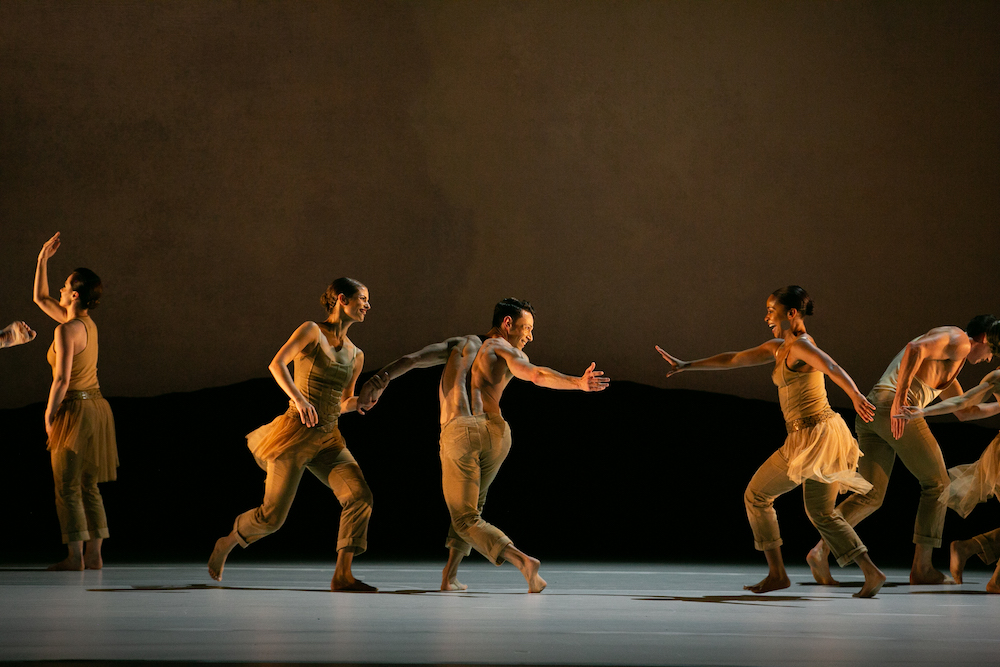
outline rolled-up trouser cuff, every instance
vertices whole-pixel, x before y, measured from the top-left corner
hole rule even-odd
[[[471,553],[471,546],[466,542],[456,539],[450,538],[446,540],[445,547],[450,550],[454,550],[464,557],[468,557]]]
[[[914,533],[913,540],[914,545],[920,545],[929,546],[933,548],[940,548],[942,544],[942,539],[939,537],[922,536]]]
[[[349,539],[343,539],[338,541],[337,546],[337,551],[349,549],[356,555],[359,555],[363,553],[367,550],[367,543],[365,540]]]
[[[766,551],[772,549],[781,547],[783,543],[782,539],[778,539],[773,541],[767,542],[754,542],[755,549],[759,551]]]
[[[62,540],[63,544],[76,541],[81,541],[86,542],[95,539],[105,539],[110,536],[108,529],[105,527],[92,530],[87,530],[70,533],[62,533]]]
[[[978,555],[983,562],[987,564],[992,564],[998,560],[998,555],[994,547],[993,541],[988,539],[985,535],[978,535],[972,539],[983,549]]]
[[[837,558],[837,564],[842,568],[852,563],[861,555],[868,552],[867,546],[862,545],[853,549],[846,554]]]

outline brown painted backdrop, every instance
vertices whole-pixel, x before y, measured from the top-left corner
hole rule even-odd
[[[612,377],[665,386],[654,342],[688,358],[763,341],[763,300],[772,289],[793,282],[807,287],[819,303],[809,330],[867,389],[903,343],[929,327],[1000,309],[995,290],[1000,151],[1000,4],[989,2],[698,2],[0,2],[0,319],[26,319],[40,331],[39,342],[0,353],[0,408],[42,401],[50,378],[43,357],[54,327],[29,301],[36,250],[55,230],[63,231],[64,245],[52,263],[53,283],[81,264],[105,278],[105,301],[94,314],[102,333],[101,381],[110,396],[139,396],[221,385],[262,376],[273,353],[301,321],[323,317],[317,298],[331,278],[348,274],[368,283],[375,310],[351,335],[366,352],[369,368],[447,335],[486,330],[493,302],[509,294],[531,299],[538,308],[533,360],[576,372],[595,359]],[[764,372],[682,375],[669,384],[772,399]],[[981,378],[983,367],[963,372],[965,383]]]

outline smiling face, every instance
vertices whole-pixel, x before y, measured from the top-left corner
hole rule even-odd
[[[773,296],[767,298],[766,309],[765,322],[770,329],[774,337],[778,338],[783,336],[783,330],[790,328],[790,323],[791,319],[788,313],[788,309],[783,305]]]
[[[367,313],[371,308],[369,297],[369,293],[367,288],[362,286],[356,294],[349,298],[342,294],[337,296],[340,302],[344,313],[350,320],[358,322],[363,322]]]
[[[533,328],[534,324],[533,315],[527,311],[522,311],[516,320],[512,320],[509,316],[504,319],[502,328],[504,332],[504,338],[512,345],[518,349],[523,350],[526,344],[533,340]]]

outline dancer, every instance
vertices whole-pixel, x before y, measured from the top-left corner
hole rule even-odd
[[[467,590],[457,577],[460,562],[475,548],[497,567],[507,560],[520,570],[528,584],[529,593],[540,593],[547,585],[538,573],[541,562],[518,549],[502,531],[482,519],[482,512],[488,491],[511,447],[511,432],[500,411],[499,401],[509,381],[514,377],[548,388],[599,391],[608,387],[609,380],[592,364],[581,377],[573,377],[530,363],[522,348],[533,339],[534,309],[527,301],[509,298],[495,305],[491,330],[484,341],[473,335],[458,337],[425,348],[391,363],[370,379],[362,389],[360,398],[362,409],[372,406],[390,381],[412,368],[445,364],[440,385],[442,485],[452,521],[446,545],[450,554],[442,573],[441,591]]]
[[[36,337],[36,332],[29,327],[25,322],[16,320],[0,331],[0,348],[12,347],[32,341]]]
[[[244,547],[278,530],[285,521],[301,479],[306,468],[333,491],[342,507],[336,566],[330,589],[337,591],[373,592],[377,589],[354,578],[351,569],[354,556],[365,551],[367,544],[367,530],[372,507],[372,496],[359,466],[348,449],[338,427],[339,416],[356,409],[355,384],[363,366],[364,354],[346,335],[351,325],[363,321],[370,307],[368,289],[358,281],[340,277],[328,287],[320,299],[329,314],[325,322],[303,322],[280,349],[268,367],[278,384],[290,399],[288,411],[247,436],[248,445],[258,465],[267,472],[262,506],[237,516],[232,532],[218,540],[208,562],[209,576],[220,582],[227,557],[237,544]],[[294,379],[287,368],[294,361]]]
[[[949,468],[950,485],[942,500],[965,519],[977,504],[984,502],[990,497],[1000,497],[1000,434],[997,435],[976,462]],[[904,406],[894,417],[906,421],[937,415],[955,413],[961,421],[985,418],[1000,413],[1000,402],[985,402],[991,394],[1000,401],[1000,370],[994,370],[982,379],[981,383],[960,396],[951,398],[929,407]],[[978,555],[987,565],[997,561],[1000,554],[1000,528],[965,540],[957,540],[950,543],[950,571],[956,583],[962,584],[965,565],[970,556]],[[995,322],[989,329],[988,338],[993,354],[1000,354],[1000,322]],[[1000,594],[1000,565],[998,565],[986,587],[988,593]]]
[[[836,495],[846,489],[865,491],[871,487],[856,471],[859,455],[858,445],[840,415],[831,409],[827,400],[824,375],[828,375],[850,398],[859,417],[866,422],[872,419],[875,408],[859,391],[850,376],[828,355],[820,349],[806,331],[804,317],[812,314],[814,305],[805,290],[796,285],[776,290],[767,300],[765,320],[775,338],[756,347],[739,352],[729,352],[694,361],[683,361],[655,347],[671,367],[666,377],[688,370],[719,370],[773,364],[772,379],[776,385],[788,435],[784,444],[757,470],[746,489],[744,499],[757,550],[764,551],[769,570],[764,580],[744,588],[757,594],[790,587],[780,549],[782,543],[773,504],[775,498],[802,484],[807,515],[824,539],[830,543],[841,567],[856,561],[866,577],[863,587],[854,597],[870,598],[877,595],[886,577],[873,563],[864,544],[835,508]]]
[[[47,263],[62,243],[58,232],[43,245],[38,257],[32,299],[48,315],[58,322],[47,358],[52,368],[53,377],[44,417],[55,484],[56,507],[63,539],[68,551],[67,558],[51,566],[48,570],[66,570],[101,569],[103,565],[101,552],[103,540],[109,537],[106,515],[98,484],[117,479],[118,458],[114,420],[109,404],[102,396],[97,376],[98,331],[88,312],[98,306],[102,292],[102,281],[93,271],[80,267],[69,275],[60,291],[58,300],[49,296]]]
[[[990,315],[981,315],[972,319],[965,330],[952,326],[938,327],[908,343],[895,357],[866,398],[878,407],[874,421],[855,421],[859,444],[863,455],[858,470],[873,486],[867,493],[855,493],[841,502],[838,509],[853,527],[878,509],[883,503],[890,474],[897,457],[918,480],[922,488],[915,521],[913,539],[915,547],[909,580],[912,585],[945,583],[945,575],[934,568],[932,562],[933,549],[941,546],[946,506],[938,501],[948,487],[948,475],[940,448],[923,419],[907,421],[894,416],[903,413],[903,406],[924,407],[938,397],[946,399],[963,393],[957,377],[966,361],[973,364],[992,359],[985,331],[997,319]],[[821,584],[836,585],[829,571],[827,546],[821,540],[808,554],[807,559],[815,579]]]

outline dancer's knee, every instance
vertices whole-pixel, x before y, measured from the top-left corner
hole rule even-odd
[[[770,495],[761,493],[752,486],[747,486],[744,493],[744,500],[745,506],[748,512],[758,511],[772,507],[774,498]]]
[[[481,515],[477,512],[465,512],[461,513],[452,513],[452,523],[455,529],[461,536],[465,536],[476,526],[481,522]]]

